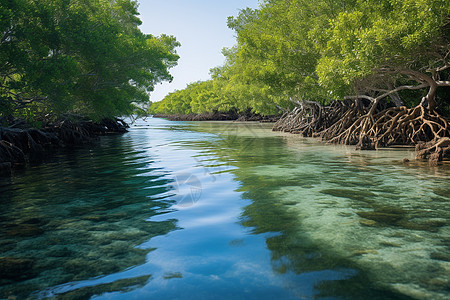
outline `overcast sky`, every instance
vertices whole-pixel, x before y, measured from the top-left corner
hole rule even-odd
[[[176,50],[180,56],[177,67],[171,69],[171,73],[174,77],[173,83],[164,83],[157,86],[150,96],[152,102],[161,100],[170,92],[176,89],[180,90],[185,88],[187,84],[200,80],[206,80],[210,78],[209,69],[223,64],[224,58],[221,53],[222,47],[232,47],[235,43],[234,32],[227,27],[227,16],[237,16],[240,9],[247,7],[258,8],[258,0],[139,0],[139,7],[140,17],[143,22],[141,29],[144,33],[159,35],[163,33],[175,36],[182,46]]]

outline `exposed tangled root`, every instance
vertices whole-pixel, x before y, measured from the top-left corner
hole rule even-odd
[[[8,127],[0,128],[0,175],[9,174],[12,167],[16,165],[22,165],[29,161],[41,161],[44,157],[47,149],[54,147],[59,147],[65,145],[73,145],[84,144],[92,141],[100,135],[111,133],[121,133],[126,132],[127,124],[121,120],[104,120],[99,123],[86,120],[82,120],[74,121],[68,119],[49,124],[40,130],[32,128],[20,128]],[[21,122],[14,125],[19,124],[24,125]]]
[[[301,106],[295,107],[293,111],[284,114],[274,125],[272,129],[274,131],[280,131],[301,134],[306,137],[316,136],[323,131],[335,124],[342,116],[349,117],[353,111],[357,112],[357,110],[354,103],[341,101],[332,102],[329,106],[322,106],[318,103],[309,101],[310,102],[302,102]]]
[[[373,149],[395,145],[415,145],[421,142],[426,142],[437,141],[444,137],[450,136],[448,122],[436,112],[431,112],[422,106],[418,106],[411,109],[404,107],[398,107],[390,108],[373,115],[369,114],[360,117],[347,128],[343,131],[335,130],[335,127],[344,128],[346,124],[339,124],[347,121],[344,118],[338,122],[331,128],[327,129],[323,135],[324,139],[332,143],[339,143],[352,145],[356,145],[360,149]]]
[[[18,147],[14,145],[13,144],[3,140],[1,140],[0,143],[0,161],[3,162],[16,163],[18,164],[25,163],[25,153]]]
[[[88,143],[96,139],[100,135],[104,135],[110,133],[123,133],[127,131],[128,126],[123,120],[117,119],[105,119],[100,122],[93,122],[89,120],[78,120],[74,121],[70,119],[64,119],[66,120],[61,120],[49,125],[45,130],[56,134],[59,139],[62,143],[72,145]]]
[[[417,159],[428,159],[431,165],[436,165],[440,161],[445,160],[443,159],[450,160],[450,137],[445,137],[436,141],[432,141],[427,143],[420,142],[416,145]]]
[[[297,127],[304,125],[308,123],[304,118],[303,113],[300,109],[299,107],[295,107],[293,111],[285,113],[282,116],[274,125],[272,129],[274,131],[278,131],[289,132],[293,133],[297,131]]]
[[[358,149],[367,150],[396,145],[418,145],[418,158],[437,162],[449,158],[450,132],[448,121],[436,112],[428,109],[420,105],[410,109],[403,107],[392,107],[379,111],[372,112],[359,106],[355,104],[338,107],[320,108],[319,114],[309,108],[297,107],[291,112],[285,115],[275,125],[273,130],[302,134],[308,136],[320,137],[327,142],[351,145],[356,145]]]
[[[361,116],[361,112],[355,108],[351,107],[335,122],[330,126],[319,132],[314,135],[316,137],[320,137],[325,140],[330,141],[337,136],[340,136],[355,124],[359,120]],[[346,138],[336,142],[347,144],[355,144],[355,142],[350,135],[346,137]]]

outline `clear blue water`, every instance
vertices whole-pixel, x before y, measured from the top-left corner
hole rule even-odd
[[[401,164],[403,158],[413,158],[413,151],[397,149],[362,152],[343,146],[325,145],[318,141],[270,131],[270,125],[253,123],[203,122],[174,122],[151,118],[146,121],[139,120],[126,135],[103,137],[99,143],[79,149],[57,153],[43,164],[16,171],[11,179],[0,179],[0,299],[447,299],[450,295],[449,166],[430,167],[425,164]]]

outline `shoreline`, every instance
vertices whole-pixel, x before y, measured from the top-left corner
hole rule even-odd
[[[325,140],[319,136],[314,134],[306,134],[300,131],[293,131],[292,128],[286,129],[276,128],[278,123],[285,121],[286,118],[289,118],[289,114],[274,116],[264,116],[250,113],[246,113],[239,115],[233,112],[222,113],[214,112],[215,113],[193,114],[184,115],[182,114],[167,115],[169,114],[156,114],[152,117],[168,119],[170,121],[226,121],[249,122],[254,121],[264,123],[274,123],[273,131],[285,132],[294,135],[300,135],[318,138],[325,143],[330,143],[330,141]],[[432,166],[436,166],[440,164],[448,164],[450,160],[448,156],[450,151],[448,145],[450,141],[448,138],[443,138],[438,141],[419,142],[415,144],[412,143],[408,144],[392,144],[388,146],[376,147],[374,143],[371,145],[355,145],[357,150],[361,150],[365,151],[370,150],[397,149],[403,149],[407,148],[416,150],[416,157],[415,161],[426,161]],[[405,158],[402,163],[406,164],[411,163],[411,160]]]
[[[99,122],[81,118],[75,121],[70,119],[60,120],[47,124],[40,129],[35,128],[21,120],[14,120],[14,124],[7,127],[0,127],[0,177],[10,177],[14,169],[25,167],[31,163],[40,163],[55,150],[74,147],[89,144],[97,141],[99,137],[111,134],[122,134],[128,132],[129,125],[122,120],[117,118],[113,119],[105,119]]]
[[[46,124],[43,128],[39,129],[34,128],[29,124],[21,120],[10,120],[11,125],[7,127],[0,127],[0,177],[10,177],[15,169],[23,168],[31,164],[41,163],[48,157],[52,157],[54,150],[66,149],[93,143],[101,136],[113,134],[122,134],[128,132],[129,125],[124,121],[118,118],[110,119],[105,119],[99,122],[95,122],[77,116],[78,120],[68,119],[60,120]],[[175,115],[156,114],[151,117],[158,118],[163,118],[173,121],[224,121],[274,123],[281,119],[282,115],[276,116],[264,116],[250,113],[238,114],[232,112],[224,113],[216,113],[195,114],[183,115],[179,114]],[[436,166],[438,162],[450,162],[445,156],[439,159],[421,159],[419,153],[424,147],[425,143],[422,145],[390,145],[390,147],[382,147],[378,150],[389,148],[416,148],[416,152],[417,156],[416,161],[427,161],[431,164]],[[410,163],[409,159],[405,159],[402,163]],[[285,131],[284,132],[296,135],[293,132]]]
[[[267,116],[258,114],[248,113],[243,113],[227,112],[223,113],[219,112],[212,112],[214,113],[192,114],[186,114],[188,115],[180,114],[175,114],[171,115],[167,114],[154,114],[153,117],[158,118],[163,118],[167,119],[171,121],[240,121],[244,122],[248,121],[269,122],[276,122],[283,116],[279,115],[271,115]]]

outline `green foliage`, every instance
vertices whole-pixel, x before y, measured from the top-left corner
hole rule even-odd
[[[149,102],[148,92],[153,90],[155,84],[161,81],[173,79],[167,70],[176,65],[178,58],[175,49],[180,44],[172,37],[164,35],[159,37],[143,34],[138,27],[141,23],[137,10],[137,2],[132,0],[15,0],[2,2],[0,6],[0,29],[2,34],[0,46],[0,59],[3,63],[0,67],[0,112],[5,115],[10,113],[24,114],[24,110],[36,115],[47,113],[57,114],[66,113],[80,113],[97,119],[131,113],[139,105]]]
[[[433,67],[434,62],[439,60],[440,56],[444,57],[449,48],[449,37],[444,28],[448,25],[450,13],[450,6],[447,0],[416,0],[364,1],[360,0],[355,2],[351,10],[339,13],[334,19],[330,20],[330,26],[325,34],[327,38],[327,43],[318,46],[322,54],[317,66],[317,73],[319,77],[319,83],[328,90],[334,92],[334,97],[341,98],[354,89],[354,84],[371,76],[378,74],[388,78],[391,82],[396,82],[398,78],[393,74],[387,75],[380,70],[384,68],[392,70],[412,70],[423,72],[428,68]]]
[[[197,113],[206,111],[234,109],[240,111],[250,110],[265,114],[277,113],[279,107],[289,108],[293,105],[288,99],[304,99],[317,101],[326,104],[333,100],[342,100],[346,95],[365,94],[373,97],[399,86],[421,83],[424,78],[411,78],[411,71],[426,75],[427,69],[450,64],[449,58],[450,48],[450,6],[447,0],[347,0],[339,1],[317,0],[261,0],[259,9],[245,9],[236,17],[228,17],[228,26],[237,32],[237,46],[223,51],[226,61],[224,65],[212,69],[212,82],[187,87],[195,92],[179,91],[170,95],[157,105],[159,113]],[[417,105],[421,98],[427,94],[424,90],[405,90],[397,94],[407,106]],[[449,80],[449,73],[441,72],[441,77],[435,75],[433,80]]]

